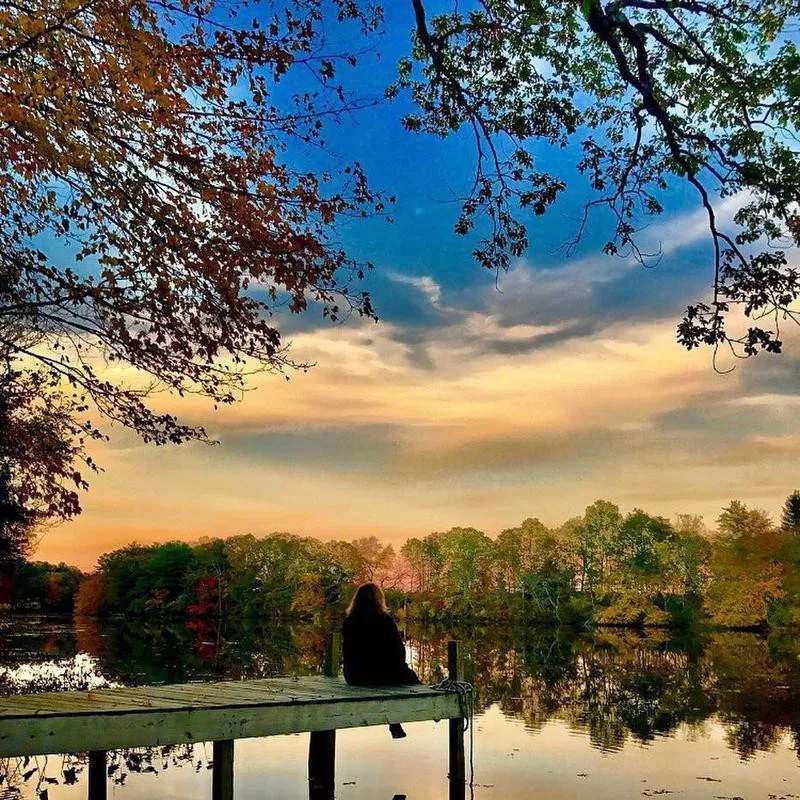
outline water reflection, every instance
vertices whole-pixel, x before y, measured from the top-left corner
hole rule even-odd
[[[448,638],[458,638],[465,656],[465,678],[476,686],[476,710],[483,726],[494,725],[495,714],[522,726],[529,734],[545,734],[552,738],[560,729],[584,738],[600,754],[616,754],[631,743],[644,748],[679,733],[687,742],[709,736],[720,724],[726,747],[743,763],[788,745],[800,756],[800,644],[796,637],[732,632],[676,637],[663,630],[644,633],[616,630],[589,632],[563,628],[438,628],[409,626],[406,633],[415,668],[430,683],[444,678]],[[3,622],[0,628],[3,664],[55,660],[86,652],[95,659],[95,668],[109,681],[132,684],[304,674],[322,671],[326,636],[332,625],[260,624],[255,621],[166,624],[162,622],[101,621],[88,619],[76,621]],[[122,784],[130,773],[160,772],[181,762],[199,773],[208,767],[204,753],[185,748],[119,755],[112,778]],[[68,768],[67,778],[76,778],[84,766],[79,759]],[[30,769],[15,773],[17,780]],[[7,764],[6,775],[15,771]]]
[[[716,633],[692,639],[676,639],[663,632],[642,635],[608,632],[580,635],[564,630],[529,629],[523,632],[486,633],[492,643],[489,647],[479,646],[481,632],[463,642],[471,654],[472,677],[478,688],[478,704],[482,709],[496,702],[507,715],[521,717],[531,730],[540,730],[549,719],[563,719],[573,730],[586,732],[592,744],[602,751],[617,751],[631,737],[643,743],[672,733],[682,724],[701,733],[705,721],[716,715],[726,724],[729,745],[745,761],[758,751],[770,751],[786,731],[792,734],[796,752],[800,753],[800,665],[795,638],[763,638],[750,633]]]

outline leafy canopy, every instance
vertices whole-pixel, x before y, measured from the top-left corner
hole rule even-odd
[[[60,423],[63,439],[56,449],[86,463],[85,443],[100,436],[91,407],[156,444],[206,438],[205,431],[153,410],[146,398],[156,389],[200,393],[219,403],[232,403],[245,388],[247,375],[256,370],[282,371],[291,364],[271,315],[278,305],[300,314],[313,302],[332,320],[348,312],[373,315],[370,297],[347,286],[367,268],[353,261],[333,239],[339,218],[382,211],[383,202],[371,192],[358,163],[313,172],[296,166],[300,147],[324,153],[324,121],[354,108],[338,83],[339,66],[355,63],[353,55],[325,53],[321,0],[287,0],[256,12],[246,0],[227,2],[180,0],[28,0],[0,3],[0,372],[14,400],[33,385],[27,417],[50,415],[50,428]],[[377,15],[346,0],[324,4],[339,22],[355,24],[356,36],[375,27]],[[26,504],[25,476],[38,465],[22,451],[5,463],[12,502]],[[55,484],[85,486],[69,459],[53,455],[37,466],[51,471]],[[73,492],[52,492],[51,514],[66,518],[80,510]],[[106,368],[117,364],[133,368],[138,378],[130,384]]]
[[[488,234],[474,252],[479,262],[492,270],[505,269],[530,246],[524,211],[543,215],[566,187],[565,179],[535,155],[548,145],[562,149],[577,140],[583,153],[577,166],[596,195],[586,205],[572,249],[596,210],[605,209],[598,222],[614,221],[604,250],[651,265],[659,254],[643,251],[638,234],[644,218],[661,213],[664,192],[677,181],[693,188],[705,212],[712,246],[713,296],[691,305],[678,328],[678,339],[688,350],[704,344],[742,356],[781,351],[780,322],[799,319],[793,305],[800,293],[800,277],[791,248],[800,245],[800,138],[800,54],[796,45],[799,16],[796,0],[595,0],[549,3],[538,0],[480,0],[428,18],[424,0],[411,0],[416,19],[413,53],[400,64],[400,77],[388,95],[410,87],[419,110],[405,119],[407,129],[447,136],[463,127],[473,132],[477,152],[474,180],[455,230],[461,234],[488,220]],[[718,198],[736,197],[737,210],[731,224],[719,217]],[[743,330],[730,330],[727,320],[734,310],[748,318]]]

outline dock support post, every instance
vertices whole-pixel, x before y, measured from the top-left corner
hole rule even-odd
[[[107,770],[106,759],[107,755],[106,751],[89,751],[88,778],[88,796],[89,800],[106,800],[107,796]]]
[[[234,770],[234,740],[213,741],[212,800],[233,800]]]
[[[465,770],[464,735],[464,720],[460,718],[449,720],[449,800],[465,800],[465,785],[466,781]],[[448,641],[448,677],[452,680],[457,682],[460,678],[458,641]]]
[[[310,732],[308,764],[309,800],[333,800],[335,793],[335,764],[336,730]],[[341,638],[339,633],[332,633],[327,637],[324,667],[324,674],[329,677],[334,677],[338,672],[341,648]]]
[[[310,738],[308,765],[309,793],[309,800],[333,800],[335,793],[335,764],[336,730],[312,732]]]

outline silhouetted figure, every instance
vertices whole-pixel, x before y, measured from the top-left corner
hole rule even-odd
[[[358,588],[350,605],[342,628],[343,642],[344,677],[348,684],[368,686],[420,684],[419,677],[406,663],[404,644],[398,629],[388,610],[382,589],[374,583],[366,583]],[[393,738],[403,738],[407,735],[399,724],[391,724],[390,729]]]

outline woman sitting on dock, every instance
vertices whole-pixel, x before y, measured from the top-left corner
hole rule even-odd
[[[344,677],[348,684],[370,686],[420,684],[419,677],[406,663],[404,644],[398,629],[389,612],[382,589],[376,583],[366,583],[358,588],[349,606],[342,630],[343,642]],[[406,736],[400,724],[391,724],[390,729],[393,738],[402,738]]]

